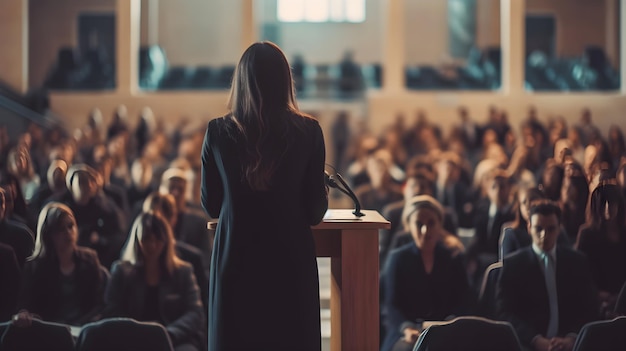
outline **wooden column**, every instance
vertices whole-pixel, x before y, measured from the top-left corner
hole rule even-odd
[[[523,92],[525,83],[525,28],[526,6],[526,0],[501,0],[501,21],[502,83],[502,88],[505,93],[512,94]]]
[[[384,32],[383,62],[382,67],[383,81],[382,88],[385,92],[396,93],[405,89],[405,27],[404,23],[405,15],[405,0],[387,0],[381,2],[383,13],[385,13]]]
[[[139,58],[140,24],[140,20],[141,4],[140,0],[117,0],[116,5],[116,89],[118,93],[127,94],[133,94],[138,90]]]
[[[254,4],[254,0],[243,0],[242,3],[241,39],[242,52],[250,46],[250,45],[258,40],[256,19],[255,18]]]

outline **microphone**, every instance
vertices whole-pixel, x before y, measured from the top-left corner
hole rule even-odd
[[[332,175],[325,171],[324,172],[326,186],[337,189],[351,198],[354,204],[355,208],[353,212],[352,212],[355,216],[360,217],[365,216],[365,214],[361,212],[361,206],[359,201],[355,194],[344,179],[339,173],[335,172],[335,175]],[[339,182],[338,184],[337,179]]]

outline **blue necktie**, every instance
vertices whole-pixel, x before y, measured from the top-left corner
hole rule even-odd
[[[556,274],[554,261],[549,254],[543,253],[542,257],[544,265],[544,275],[548,296],[549,301],[550,315],[548,327],[546,334],[546,338],[551,338],[556,336],[558,331],[558,305],[556,281]]]

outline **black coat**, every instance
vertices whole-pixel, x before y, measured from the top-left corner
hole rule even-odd
[[[38,258],[26,263],[22,276],[21,292],[19,298],[19,308],[27,310],[40,316],[43,320],[59,322],[74,325],[81,325],[92,321],[102,310],[104,306],[104,285],[105,279],[96,253],[90,249],[79,247],[74,252],[76,294],[79,298],[80,317],[75,320],[68,321],[58,320],[64,312],[59,310],[59,296],[62,292],[61,279],[61,274],[58,261],[51,257]]]
[[[22,268],[26,260],[33,252],[35,243],[33,233],[26,225],[19,222],[8,219],[0,221],[0,242],[13,248],[17,261]]]
[[[204,340],[204,318],[203,309],[200,299],[200,294],[191,265],[184,261],[169,277],[163,276],[158,288],[158,314],[172,341],[175,346],[187,343],[200,347]],[[117,261],[112,265],[111,278],[106,291],[106,308],[104,313],[106,317],[125,317],[142,321],[144,311],[145,294],[147,286],[144,276],[144,269],[142,264],[132,264],[126,261]]]
[[[419,320],[443,320],[450,316],[462,314],[467,308],[469,287],[461,256],[453,257],[452,253],[441,244],[437,244],[435,250],[434,265],[430,275],[425,272],[420,249],[412,242],[390,252],[383,274],[382,285],[386,315],[387,336],[381,350],[390,350],[393,345],[402,335],[401,327],[406,323],[415,323]]]
[[[510,322],[515,329],[522,345],[528,346],[533,338],[537,335],[545,335],[548,327],[550,310],[544,276],[538,259],[532,247],[526,247],[504,258],[497,291],[497,298],[498,313],[502,319]],[[564,337],[569,333],[577,333],[584,324],[594,320],[598,317],[598,310],[597,297],[587,261],[583,255],[570,249],[557,247],[556,254],[556,281],[559,317],[558,336]]]
[[[297,116],[288,116],[295,119],[302,118],[300,128],[292,128],[284,139],[291,144],[278,152],[285,152],[275,157],[279,162],[268,191],[253,191],[242,175],[241,160],[246,158],[245,139],[227,118],[218,118],[209,123],[205,138],[202,157],[202,204],[210,216],[219,219],[214,242],[209,289],[209,351],[249,349],[270,350],[320,350],[320,335],[319,286],[314,242],[310,226],[320,222],[327,208],[327,193],[324,180],[325,147],[321,129],[316,120]],[[253,321],[254,327],[242,326],[242,321]],[[276,330],[280,330],[280,336],[276,337]],[[242,327],[246,330],[242,337]]]
[[[20,269],[12,247],[4,244],[0,243],[0,321],[5,321],[10,319],[12,314],[17,311],[17,299],[20,286]]]

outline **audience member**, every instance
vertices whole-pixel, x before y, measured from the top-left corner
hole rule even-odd
[[[12,247],[0,242],[0,321],[8,321],[17,309],[17,300],[20,287],[20,268],[14,251]]]
[[[545,199],[545,195],[539,188],[529,188],[519,187],[515,204],[517,209],[515,220],[512,222],[503,224],[503,227],[499,242],[499,259],[501,260],[513,252],[531,245],[532,239],[528,232],[529,211],[531,203],[537,200]]]
[[[480,201],[474,213],[474,236],[468,248],[468,269],[476,288],[480,286],[484,270],[491,264],[498,261],[498,254],[499,240],[503,224],[511,221],[515,219],[515,213],[510,201],[510,190],[511,186],[505,170],[495,169],[486,176],[484,190],[488,197]]]
[[[612,183],[602,183],[591,193],[588,209],[588,221],[580,230],[576,244],[576,248],[587,256],[592,277],[597,287],[600,300],[602,304],[603,311],[607,312],[613,309],[619,292],[626,279],[626,224],[625,219],[626,212],[624,200],[617,185]]]
[[[38,213],[49,200],[52,197],[59,197],[68,191],[65,183],[65,179],[68,167],[64,160],[53,160],[50,164],[47,171],[46,178],[47,181],[39,187],[37,191],[31,200],[29,206],[31,213]]]
[[[586,217],[587,202],[589,197],[589,187],[582,168],[579,164],[572,161],[567,161],[564,166],[564,176],[561,190],[560,203],[562,211],[562,226],[570,243],[575,243],[580,227],[585,223]]]
[[[101,266],[96,253],[90,249],[77,246],[78,230],[73,212],[65,205],[52,201],[42,209],[39,216],[35,250],[24,268],[22,285],[18,305],[21,310],[17,319],[30,319],[34,316],[43,320],[79,326],[96,320],[102,310],[105,285],[107,275]]]
[[[22,223],[11,220],[7,215],[6,207],[10,207],[11,198],[7,198],[7,193],[4,189],[0,187],[0,242],[9,246],[13,249],[19,266],[22,267],[27,259],[32,253],[35,245],[34,236],[29,228]]]
[[[202,252],[206,276],[208,277],[210,269],[210,260],[212,248],[212,239],[207,228],[208,217],[201,212],[191,209],[185,199],[188,183],[186,172],[180,169],[175,168],[171,168],[163,173],[160,189],[160,193],[171,194],[176,201],[177,216],[172,227],[175,239],[188,244],[198,249]]]
[[[403,215],[403,222],[412,236],[414,241],[391,252],[387,261],[382,277],[384,304],[386,315],[387,334],[381,350],[391,350],[395,346],[400,348],[402,344],[405,350],[412,350],[414,344],[422,330],[421,321],[443,320],[463,313],[468,301],[468,284],[461,256],[456,256],[440,242],[445,235],[442,227],[443,211],[441,206],[432,196],[420,195],[412,199],[405,208]]]
[[[19,146],[14,148],[8,153],[7,164],[8,171],[18,179],[26,204],[29,203],[40,185],[40,179],[33,166],[29,150],[26,146]]]
[[[68,193],[54,200],[65,204],[70,207],[75,216],[78,228],[78,245],[92,248],[97,252],[101,263],[106,267],[110,267],[111,263],[119,257],[119,253],[124,241],[123,228],[126,226],[113,201],[106,197],[102,190],[102,180],[98,172],[84,164],[77,164],[70,167],[66,176],[66,185],[69,190]]]
[[[558,247],[556,243],[560,230],[560,222],[561,210],[557,204],[548,200],[534,202],[529,211],[529,222],[528,229],[533,241],[531,246],[520,250],[504,258],[497,289],[497,304],[500,317],[512,324],[523,346],[535,350],[560,350],[571,351],[578,332],[583,325],[596,319],[598,313],[596,293],[587,262],[584,256],[566,247]]]
[[[35,220],[29,210],[23,195],[20,183],[17,177],[9,173],[1,174],[0,172],[0,185],[5,191],[6,204],[5,215],[8,218],[14,221],[19,222],[27,226],[31,231],[35,231],[36,225]]]
[[[191,264],[194,272],[194,275],[199,286],[201,299],[204,307],[204,311],[207,312],[208,304],[208,282],[203,263],[204,257],[201,250],[181,241],[176,241],[175,245],[177,256],[183,260]],[[176,224],[177,214],[176,202],[172,195],[168,194],[162,194],[158,192],[153,192],[147,197],[143,203],[142,212],[146,213],[151,211],[160,213],[172,228]]]
[[[391,175],[391,170],[393,166],[390,153],[384,149],[379,149],[368,158],[365,168],[369,179],[369,183],[356,188],[355,193],[363,208],[373,209],[382,212],[384,206],[396,201],[402,200],[403,196],[401,191]]]
[[[127,317],[142,321],[158,322],[165,327],[176,350],[202,350],[206,344],[205,326],[199,290],[191,265],[178,258],[175,251],[175,240],[169,224],[159,213],[142,213],[135,221],[123,251],[122,260],[115,263],[112,268],[111,279],[106,291],[106,317]]]

